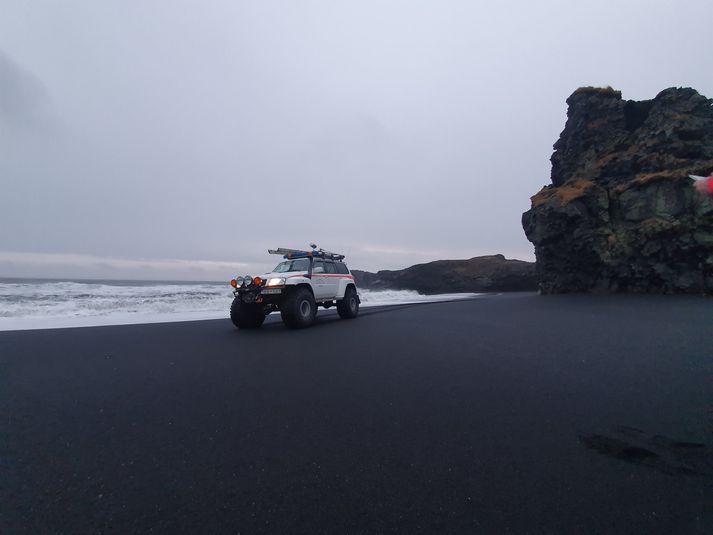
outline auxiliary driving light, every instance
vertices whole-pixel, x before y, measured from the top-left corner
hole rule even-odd
[[[237,283],[236,279],[232,279],[230,282],[230,283],[233,288],[237,288]]]
[[[236,288],[242,287],[242,286],[244,282],[244,278],[239,276],[239,277],[236,278]]]
[[[255,277],[254,282],[255,286],[260,286],[262,284],[263,280],[259,277]]]
[[[251,276],[246,276],[244,280],[245,286],[249,286],[252,284],[253,280]]]

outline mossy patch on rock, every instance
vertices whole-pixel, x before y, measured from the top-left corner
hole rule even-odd
[[[557,188],[544,188],[534,196],[531,199],[533,206],[539,206],[553,201],[560,205],[564,205],[585,196],[588,189],[595,185],[591,180],[581,179],[571,181],[564,185]]]

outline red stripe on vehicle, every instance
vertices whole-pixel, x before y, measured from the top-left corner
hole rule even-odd
[[[321,277],[336,278],[340,278],[353,279],[353,276],[347,275],[322,274],[313,274],[312,277]],[[294,275],[286,277],[287,278],[306,277],[306,275]]]

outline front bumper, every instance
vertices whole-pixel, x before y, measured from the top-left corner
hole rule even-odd
[[[239,289],[234,291],[234,295],[240,299],[244,304],[273,304],[279,302],[279,301],[285,288],[277,288],[261,287],[257,288]]]

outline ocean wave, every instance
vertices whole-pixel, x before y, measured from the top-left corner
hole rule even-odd
[[[359,291],[360,298],[363,306],[395,305],[415,303],[438,302],[473,298],[479,294],[472,293],[424,295],[412,290],[369,290],[363,289]]]
[[[0,283],[0,318],[76,317],[132,313],[150,315],[158,313],[216,311],[225,307],[231,296],[230,286],[224,285],[201,284],[191,285],[162,284],[150,285],[117,285],[69,282],[46,282],[42,283]]]
[[[39,282],[0,282],[0,330],[10,330],[14,329],[157,322],[220,318],[227,318],[232,296],[232,289],[226,284],[212,283],[136,283],[118,282],[114,284],[106,282],[43,281]],[[470,298],[477,294],[453,294],[426,296],[410,290],[391,290],[381,291],[359,290],[362,306],[396,305]]]

